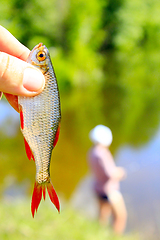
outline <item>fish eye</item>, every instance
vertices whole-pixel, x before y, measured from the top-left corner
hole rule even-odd
[[[36,56],[38,61],[44,61],[46,58],[46,56],[45,52],[41,51],[40,50],[37,54],[37,56]]]

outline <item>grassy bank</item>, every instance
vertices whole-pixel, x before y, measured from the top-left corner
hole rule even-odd
[[[25,201],[20,200],[16,201],[0,201],[0,240],[17,240],[24,239],[36,240],[34,239],[43,240],[105,240],[131,240],[136,238],[128,236],[122,237],[117,237],[108,229],[100,227],[98,223],[94,221],[89,220],[79,213],[76,212],[68,207],[66,207],[61,211],[61,215],[57,213],[52,205],[47,201],[41,205],[34,219],[32,218],[30,210],[30,200],[23,200]]]

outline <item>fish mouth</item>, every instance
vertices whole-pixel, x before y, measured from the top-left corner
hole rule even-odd
[[[36,45],[33,50],[39,49],[37,50],[43,51],[46,47],[47,46],[43,45],[43,43],[40,43]]]
[[[36,48],[41,47],[43,46],[43,43],[38,43],[40,44],[36,45],[38,47]]]
[[[38,49],[40,51],[44,51],[44,49],[47,49],[45,45],[42,44],[44,43],[40,43],[38,44],[32,49],[31,53],[32,53],[36,50]]]

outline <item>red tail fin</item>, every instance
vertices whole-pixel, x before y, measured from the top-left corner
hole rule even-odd
[[[54,189],[52,183],[51,185],[51,181],[48,185],[47,183],[47,190],[51,201],[55,206],[60,213],[60,205],[58,197]]]
[[[42,196],[42,191],[43,193],[44,201],[45,199],[45,189],[47,186],[47,189],[50,199],[57,209],[59,212],[60,210],[60,206],[58,197],[51,183],[51,182],[43,184],[38,184],[36,181],[35,184],[34,189],[32,197],[31,208],[31,209],[32,214],[33,218],[36,210],[36,213],[39,206]]]

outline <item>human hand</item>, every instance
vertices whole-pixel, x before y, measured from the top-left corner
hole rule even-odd
[[[126,170],[122,167],[115,167],[114,171],[112,173],[112,178],[114,178],[120,181],[120,180],[124,180],[127,176]]]
[[[122,167],[117,167],[117,169],[119,173],[119,178],[120,180],[124,180],[127,176],[126,170]]]
[[[23,96],[34,96],[40,93],[43,89],[45,84],[45,80],[43,75],[40,70],[34,67],[29,63],[25,62],[30,52],[30,50],[20,43],[13,35],[0,25],[0,92],[3,92],[9,102],[14,109],[18,111],[18,95]]]

